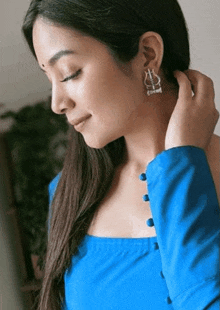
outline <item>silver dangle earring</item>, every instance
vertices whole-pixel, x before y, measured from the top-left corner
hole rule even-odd
[[[149,96],[156,93],[162,93],[162,90],[160,82],[161,82],[161,78],[156,74],[155,75],[154,69],[150,70],[149,68],[148,70],[148,74],[145,70],[145,78],[144,83],[148,91],[147,93],[148,95]],[[147,80],[149,79],[151,84],[147,84]],[[158,79],[157,82],[154,82],[154,78],[156,78]]]

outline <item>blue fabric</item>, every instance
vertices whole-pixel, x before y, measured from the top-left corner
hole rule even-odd
[[[86,235],[78,249],[78,253],[72,257],[72,264],[66,271],[64,276],[65,288],[65,303],[64,310],[108,310],[112,309],[129,310],[164,310],[168,309],[181,310],[220,310],[220,254],[219,250],[220,242],[220,210],[215,186],[204,149],[193,146],[181,146],[164,151],[156,156],[146,167],[147,184],[151,210],[157,237],[143,238],[114,238],[98,237]],[[54,193],[59,178],[58,176],[49,184],[49,194]]]
[[[63,171],[59,172],[55,178],[51,181],[48,187],[49,204],[48,221],[47,223],[48,227],[48,235],[49,237],[50,224],[50,220],[52,216],[52,210],[50,206],[52,201],[52,199],[55,193],[58,183],[62,173],[62,172]]]

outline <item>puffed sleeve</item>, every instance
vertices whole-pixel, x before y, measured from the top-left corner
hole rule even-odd
[[[148,193],[153,221],[155,227],[162,263],[162,270],[172,304],[175,310],[220,310],[220,253],[219,249],[220,245],[220,210],[215,186],[211,172],[205,152],[202,148],[191,146],[181,146],[166,150],[159,154],[150,162],[146,168],[146,173]]]
[[[47,222],[48,228],[48,235],[49,237],[50,223],[50,222],[52,215],[51,203],[55,192],[57,187],[57,185],[61,176],[62,171],[60,172],[59,172],[53,180],[49,183],[48,188],[49,205],[48,218],[48,224]]]

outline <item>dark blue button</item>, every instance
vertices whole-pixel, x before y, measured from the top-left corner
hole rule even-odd
[[[144,196],[143,194],[143,201],[149,201],[149,197],[146,193]]]
[[[154,226],[154,222],[152,218],[151,218],[146,221],[146,222],[149,227],[150,227]]]
[[[169,296],[166,298],[166,302],[169,304],[173,303],[172,302]]]
[[[163,279],[164,277],[163,272],[161,270],[160,275]]]
[[[159,248],[159,246],[157,242],[155,242],[154,245],[154,250],[160,249]]]
[[[139,179],[142,181],[145,181],[146,179],[146,174],[145,173],[141,173],[143,174],[139,175]]]

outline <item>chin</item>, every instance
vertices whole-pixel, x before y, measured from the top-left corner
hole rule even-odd
[[[84,136],[84,140],[88,147],[89,146],[91,148],[97,149],[101,149],[105,147],[108,144],[114,141],[115,139],[112,140],[108,139],[94,139],[94,136],[93,139],[85,139],[85,138]]]
[[[98,149],[104,148],[108,143],[106,143],[103,141],[98,141],[92,140],[94,141],[89,141],[85,140],[85,142],[87,145],[88,146],[91,148]]]

